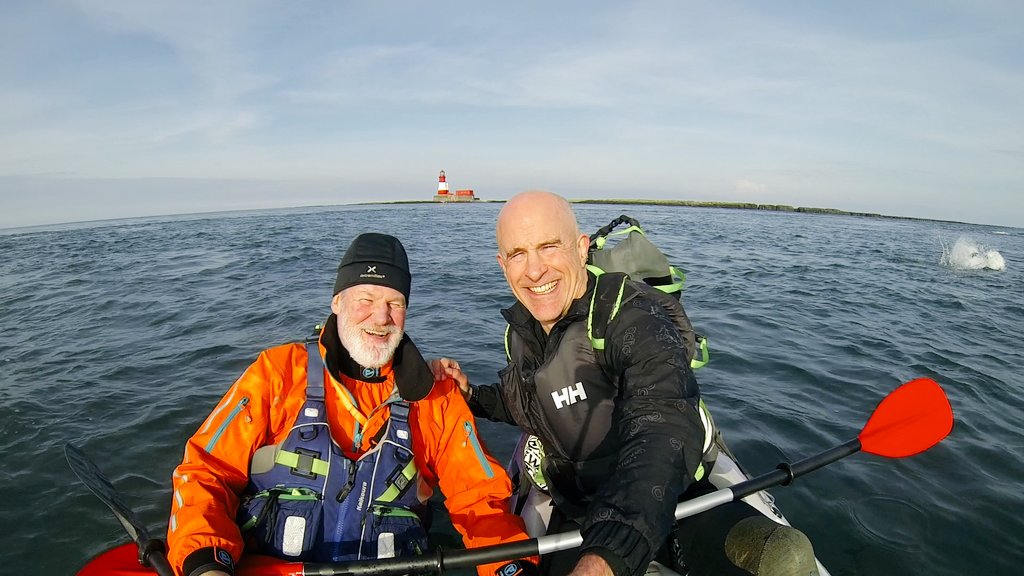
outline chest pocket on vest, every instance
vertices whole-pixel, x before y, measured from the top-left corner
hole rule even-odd
[[[259,550],[277,551],[287,557],[302,561],[313,560],[313,547],[321,540],[323,525],[323,516],[322,494],[307,488],[276,488],[259,492],[247,498],[240,507],[240,518],[246,521],[240,525],[243,532],[251,531],[251,541]]]
[[[427,533],[418,516],[412,511],[406,509],[375,505],[371,508],[372,518],[372,526],[364,546],[376,546],[376,550],[368,550],[366,555],[381,558],[416,555],[424,553],[427,549]]]

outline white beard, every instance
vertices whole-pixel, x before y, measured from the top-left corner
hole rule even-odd
[[[372,368],[380,368],[389,362],[402,338],[404,332],[394,325],[384,326],[376,326],[369,323],[355,324],[349,322],[347,316],[343,311],[337,315],[339,339],[353,360],[363,367]],[[388,337],[383,343],[372,339],[363,329],[376,333],[387,333]]]

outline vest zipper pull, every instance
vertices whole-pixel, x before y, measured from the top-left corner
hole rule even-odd
[[[344,501],[353,488],[355,481],[355,475],[353,469],[353,465],[351,461],[346,460],[346,473],[347,479],[345,484],[338,493],[335,500],[340,503]]]

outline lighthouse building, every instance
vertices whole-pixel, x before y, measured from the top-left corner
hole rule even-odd
[[[450,193],[444,170],[441,170],[438,179],[437,194],[432,198],[436,202],[472,202],[478,200],[472,189],[457,189],[454,194]]]

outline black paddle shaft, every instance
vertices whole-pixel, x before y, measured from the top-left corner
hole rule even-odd
[[[118,493],[111,483],[91,460],[78,448],[69,443],[65,447],[65,455],[71,469],[93,494],[107,505],[139,548],[139,561],[142,565],[152,567],[159,576],[175,576],[166,558],[164,542],[151,537],[148,531],[129,507],[122,502]]]
[[[413,573],[442,575],[448,570],[474,567],[482,564],[538,555],[538,539],[527,539],[507,543],[473,549],[455,549],[446,551],[438,548],[434,555],[413,556],[329,564],[307,563],[303,564],[303,575],[308,576],[395,576]]]

